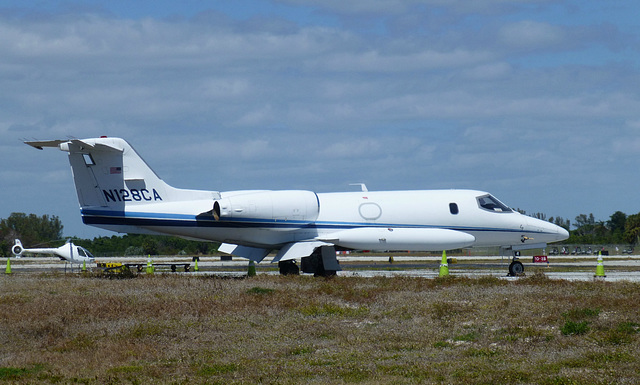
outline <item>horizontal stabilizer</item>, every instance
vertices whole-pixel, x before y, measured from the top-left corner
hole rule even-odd
[[[268,255],[271,250],[270,249],[266,249],[243,246],[233,244],[223,243],[218,249],[218,251],[251,260],[255,262],[260,262]]]
[[[58,148],[64,151],[69,151],[69,144],[73,144],[77,146],[81,149],[96,149],[106,151],[117,151],[122,152],[123,148],[118,147],[115,143],[104,143],[98,142],[94,139],[81,140],[77,139],[71,139],[67,140],[57,140],[35,141],[25,141],[24,143],[42,151],[45,147]]]
[[[58,147],[62,143],[68,142],[68,140],[48,140],[46,141],[25,141],[24,143],[33,147],[42,151],[44,147]]]
[[[297,259],[309,256],[313,253],[316,248],[323,246],[328,246],[333,245],[330,243],[315,241],[313,242],[303,242],[291,243],[286,245],[281,249],[271,263],[282,261]]]

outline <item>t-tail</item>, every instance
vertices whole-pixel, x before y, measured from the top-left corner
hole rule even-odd
[[[68,153],[78,198],[84,223],[114,231],[140,233],[157,233],[155,226],[145,226],[145,222],[152,225],[151,213],[165,213],[165,217],[180,212],[177,208],[193,207],[194,216],[211,209],[213,200],[219,198],[219,192],[209,191],[177,189],[164,182],[147,164],[129,143],[119,138],[101,138],[40,141],[29,141],[25,143],[39,149],[46,147],[56,147]]]

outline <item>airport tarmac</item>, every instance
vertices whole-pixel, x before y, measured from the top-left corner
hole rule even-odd
[[[380,276],[402,276],[432,278],[438,277],[441,257],[431,256],[393,256],[393,262],[390,262],[390,256],[343,256],[338,258],[343,269],[337,276],[375,277]],[[533,263],[531,257],[519,258],[525,267],[525,277],[539,272],[551,279],[559,279],[571,281],[586,281],[594,279],[597,256],[561,256],[549,258],[549,263]],[[166,266],[158,266],[157,271],[171,273],[170,264],[190,264],[190,272],[184,272],[183,266],[177,266],[176,273],[187,274],[231,276],[242,276],[247,274],[248,260],[237,258],[225,262],[218,256],[201,257],[198,263],[199,271],[195,272],[192,257],[174,256],[176,257],[153,257],[152,262]],[[506,276],[510,260],[506,257],[494,256],[454,256],[456,263],[449,263],[450,275],[469,277],[493,276],[501,279],[515,280],[520,278]],[[617,255],[603,257],[606,278],[597,278],[607,281],[627,281],[640,282],[640,256]],[[52,257],[24,257],[19,259],[11,258],[12,273],[20,274],[41,273],[49,271],[73,273],[81,271],[77,265],[72,270],[69,264]],[[98,258],[96,262],[136,264],[144,268],[147,262],[145,257],[128,257]],[[256,266],[257,274],[279,274],[276,266],[268,258]],[[0,258],[0,265],[6,266],[6,258]],[[89,264],[87,269],[96,269],[95,264]]]

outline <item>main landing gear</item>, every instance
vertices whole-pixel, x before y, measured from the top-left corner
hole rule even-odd
[[[299,268],[295,262],[294,260],[288,260],[286,261],[282,261],[278,262],[278,264],[280,275],[299,275]]]
[[[315,249],[311,255],[301,259],[300,267],[292,260],[282,261],[278,262],[279,271],[281,275],[296,275],[300,274],[300,270],[304,273],[310,273],[317,277],[328,277],[335,276],[338,270],[341,270],[338,262],[336,256],[335,248],[332,246],[322,246]]]
[[[335,276],[339,267],[336,270],[337,261],[335,258],[335,247],[324,246],[318,248],[309,256],[301,259],[301,265],[303,273],[313,273],[315,277],[328,277]],[[327,256],[323,256],[323,250],[325,247],[329,249],[324,252]],[[330,259],[332,255],[335,261],[335,265]],[[324,259],[328,259],[326,263]],[[329,267],[333,265],[333,269]]]

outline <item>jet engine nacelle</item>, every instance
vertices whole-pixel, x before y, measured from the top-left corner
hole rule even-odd
[[[232,196],[221,199],[214,202],[213,215],[216,220],[235,219],[289,220],[294,221],[315,221],[319,213],[319,201],[317,196],[314,192],[297,190],[285,191],[266,191],[256,192]]]

